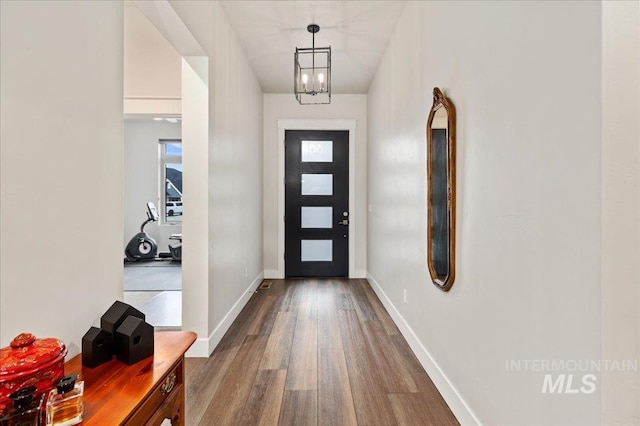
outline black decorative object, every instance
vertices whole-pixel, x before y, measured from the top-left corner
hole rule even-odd
[[[101,318],[101,328],[110,333],[114,334],[116,330],[125,320],[129,316],[140,318],[141,320],[145,320],[145,315],[141,312],[130,305],[117,300],[105,313]]]
[[[83,337],[82,340],[82,364],[87,367],[94,368],[112,359],[114,353],[113,342],[113,335],[106,330],[95,327],[91,327]]]
[[[314,23],[307,26],[307,31],[312,33],[312,48],[296,48],[294,60],[294,90],[295,96],[300,104],[331,104],[331,46],[315,48],[315,34],[320,31],[320,27]]]
[[[128,316],[117,329],[114,337],[116,357],[121,362],[131,365],[154,354],[154,328],[143,320],[134,316]]]
[[[101,328],[91,327],[83,337],[82,342],[82,362],[84,366],[91,368],[96,367],[111,360],[115,353],[117,360],[131,365],[154,354],[154,330],[153,326],[145,322],[145,315],[130,305],[116,300],[107,311],[101,316]]]

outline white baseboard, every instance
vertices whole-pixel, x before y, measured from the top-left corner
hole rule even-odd
[[[367,274],[366,270],[354,270],[350,277],[348,278],[359,279],[367,278]]]
[[[253,293],[263,280],[265,274],[261,272],[252,282],[246,290],[236,302],[215,329],[208,338],[198,338],[186,353],[186,357],[209,357],[239,314],[249,300]]]
[[[188,350],[185,354],[186,357],[195,358],[205,358],[209,356],[208,352],[209,342],[209,338],[197,338],[196,340]]]
[[[264,279],[278,279],[282,278],[280,275],[278,270],[265,270],[264,273]]]
[[[423,367],[431,379],[458,420],[463,425],[480,425],[481,423],[456,389],[435,361],[429,352],[420,341],[414,332],[371,274],[367,273],[366,276],[372,287],[396,324]]]
[[[284,278],[279,272],[278,270],[265,270],[264,273],[264,279],[280,279]],[[358,278],[366,278],[367,274],[366,270],[354,270],[350,277],[349,278],[357,279]]]

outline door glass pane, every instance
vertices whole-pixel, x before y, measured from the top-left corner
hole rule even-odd
[[[325,261],[332,262],[332,240],[301,240],[301,262],[312,261]]]
[[[333,174],[301,174],[301,195],[333,195]]]
[[[333,207],[301,207],[301,228],[332,228]]]
[[[303,140],[301,143],[301,162],[333,162],[333,156],[332,147],[333,141],[307,141]]]

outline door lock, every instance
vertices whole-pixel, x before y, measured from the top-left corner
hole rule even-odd
[[[349,220],[347,219],[345,219],[339,222],[340,225],[344,225],[345,226],[349,224]]]

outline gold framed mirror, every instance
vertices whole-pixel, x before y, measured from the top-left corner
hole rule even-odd
[[[453,105],[444,95],[440,89],[436,87],[433,92],[433,104],[428,118],[426,130],[427,144],[427,202],[428,206],[427,217],[427,260],[429,272],[434,285],[444,291],[448,291],[453,284],[455,277],[455,210],[456,190],[455,186],[456,168],[455,129],[455,109]]]

